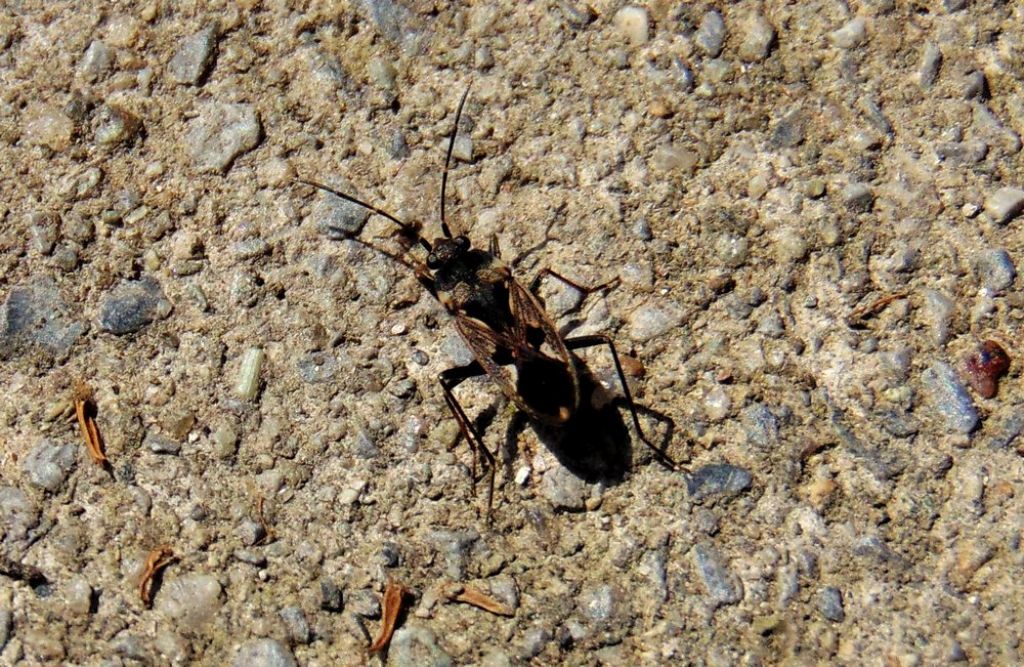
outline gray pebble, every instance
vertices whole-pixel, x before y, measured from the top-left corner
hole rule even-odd
[[[944,294],[934,289],[924,290],[924,303],[922,311],[931,328],[935,344],[940,346],[945,344],[949,338],[949,328],[955,309],[955,303]]]
[[[678,307],[673,303],[665,301],[655,303],[649,303],[633,311],[627,318],[630,328],[630,334],[633,339],[640,342],[645,342],[663,335],[675,328],[682,322],[683,316]]]
[[[838,623],[842,622],[845,618],[842,595],[840,590],[835,587],[829,586],[821,589],[818,595],[818,608],[821,614],[828,620]]]
[[[1004,187],[995,192],[986,199],[984,206],[986,213],[998,224],[1003,224],[1008,222],[1024,210],[1024,189],[1009,187]]]
[[[713,496],[739,493],[750,488],[752,480],[751,474],[744,469],[727,464],[712,464],[700,468],[687,478],[687,492],[691,499],[695,501],[704,499]]]
[[[638,238],[643,241],[649,241],[654,238],[652,230],[646,217],[643,217],[636,219],[632,226],[632,233]]]
[[[919,83],[921,87],[926,89],[931,87],[937,78],[942,62],[943,56],[941,51],[933,42],[928,42],[924,46],[921,62],[919,66]]]
[[[776,33],[774,27],[762,13],[754,13],[745,22],[743,37],[738,49],[739,58],[746,62],[758,62],[767,58],[776,40]]]
[[[7,486],[0,488],[0,526],[4,544],[25,540],[30,530],[39,524],[39,511],[28,496],[21,488]]]
[[[979,420],[979,415],[966,388],[961,382],[956,373],[949,365],[943,362],[936,362],[922,373],[923,391],[932,408],[947,428],[955,432],[966,434],[974,430]]]
[[[312,384],[316,383],[329,382],[335,377],[338,369],[338,364],[334,356],[327,352],[312,352],[299,358],[296,363],[296,369],[302,379],[306,382]]]
[[[867,184],[858,182],[853,182],[844,187],[841,194],[844,205],[850,210],[854,212],[866,212],[871,210],[874,200],[874,196],[870,188]]]
[[[266,537],[266,532],[261,523],[248,518],[241,521],[236,527],[234,532],[243,545],[252,546],[256,544]]]
[[[293,642],[300,644],[309,644],[311,637],[311,631],[303,610],[300,607],[292,605],[284,608],[279,611],[279,615],[283,622],[289,638]]]
[[[463,339],[456,332],[452,331],[445,337],[440,346],[440,351],[449,361],[451,365],[462,367],[467,365],[473,362],[474,358],[472,350],[468,347]]]
[[[594,622],[600,623],[608,621],[614,615],[617,602],[616,592],[610,584],[602,584],[584,591],[581,595],[578,604],[579,608],[587,618]]]
[[[0,308],[0,360],[31,350],[36,345],[52,355],[59,357],[67,353],[77,338],[84,332],[85,326],[70,319],[67,307],[61,299],[54,282],[46,278],[11,289],[4,304]]]
[[[0,651],[3,651],[12,633],[13,623],[13,615],[11,610],[6,608],[0,608]]]
[[[102,330],[118,335],[122,335],[136,332],[155,320],[163,318],[170,314],[172,307],[170,303],[165,297],[159,283],[151,277],[144,277],[136,281],[125,281],[107,293],[100,306],[99,325]]]
[[[238,156],[256,147],[261,137],[261,126],[254,107],[246,104],[206,103],[200,109],[198,117],[191,121],[185,135],[186,146],[196,168],[201,171],[222,171],[228,168]]]
[[[856,17],[848,22],[840,28],[830,33],[829,38],[834,45],[840,48],[849,49],[858,46],[864,42],[866,38],[866,22],[864,18],[860,17]]]
[[[476,530],[468,529],[459,531],[439,530],[433,531],[430,535],[430,540],[441,554],[445,562],[445,573],[447,577],[456,581],[461,580],[465,577],[466,566],[473,546],[480,538],[480,534]]]
[[[154,432],[148,432],[145,437],[143,444],[152,452],[158,454],[167,454],[171,455],[180,453],[182,443],[176,440]]]
[[[707,595],[714,606],[729,605],[739,602],[743,597],[741,582],[730,570],[728,564],[714,546],[708,543],[695,544],[692,550],[694,562],[701,580],[706,588]]]
[[[359,429],[354,438],[352,450],[355,455],[364,459],[372,459],[380,456],[380,450],[371,435],[364,429]]]
[[[264,553],[250,549],[240,548],[233,551],[232,554],[236,560],[247,564],[257,568],[262,568],[266,566],[268,561],[267,557]]]
[[[110,146],[120,143],[132,141],[138,134],[142,126],[141,118],[119,106],[112,104],[106,104],[99,108],[97,116],[98,124],[94,133],[95,141],[100,144]]]
[[[963,9],[967,6],[968,0],[943,0],[943,7],[947,13],[953,13]]]
[[[436,635],[429,629],[414,625],[405,625],[395,632],[391,642],[388,655],[390,664],[400,667],[450,667],[453,663],[452,659],[437,642]]]
[[[51,492],[57,491],[64,482],[76,462],[76,449],[74,445],[57,443],[50,440],[43,440],[26,455],[22,463],[22,469],[32,484]]]
[[[357,235],[370,215],[366,209],[326,191],[320,190],[318,198],[311,212],[311,218],[317,229],[322,233],[333,239],[348,238]],[[337,191],[346,193],[350,190],[344,185],[337,187],[331,184]]]
[[[209,65],[216,41],[216,30],[212,27],[207,27],[181,41],[174,55],[168,65],[168,75],[171,80],[180,84],[196,84],[203,75]]]
[[[232,244],[231,251],[237,259],[246,260],[257,258],[268,253],[270,249],[269,244],[261,238],[251,238]]]
[[[725,267],[732,268],[737,268],[743,265],[749,256],[750,248],[750,243],[746,238],[729,235],[721,235],[718,239],[715,245],[715,251],[718,258]]]
[[[777,417],[763,404],[758,403],[746,407],[741,413],[741,425],[745,433],[748,442],[761,448],[766,448],[777,444],[779,433],[779,425]]]
[[[962,84],[963,97],[968,100],[975,99],[982,99],[986,97],[988,88],[984,73],[980,71],[976,70],[965,75]]]
[[[800,145],[805,140],[805,115],[801,109],[794,109],[781,118],[772,131],[770,142],[774,148],[791,148]]]
[[[112,639],[111,646],[115,652],[131,660],[149,664],[152,660],[152,656],[148,650],[146,641],[143,637],[133,634],[123,633]]]
[[[373,591],[368,589],[361,589],[348,594],[346,598],[346,606],[350,611],[358,616],[366,618],[378,618],[381,614],[381,610],[380,601]]]
[[[1016,276],[1015,266],[1008,252],[1003,249],[987,249],[978,254],[975,263],[975,270],[982,286],[994,292],[1000,292],[1008,289],[1012,286]]]
[[[695,44],[708,56],[714,58],[720,54],[725,40],[726,28],[721,14],[714,9],[704,14],[699,27],[694,37]]]
[[[492,648],[485,653],[480,663],[481,667],[512,667],[513,663],[512,658],[505,652],[497,648]]]
[[[63,595],[66,605],[67,610],[73,615],[81,617],[86,616],[93,611],[94,593],[93,588],[85,578],[79,575],[70,580],[63,590]]]
[[[80,73],[88,80],[94,80],[107,71],[110,67],[113,61],[114,54],[110,47],[100,40],[93,40],[89,45],[83,55],[78,68]]]
[[[320,583],[321,597],[320,608],[326,611],[339,612],[343,609],[343,594],[341,588],[333,581],[329,579],[322,579]]]
[[[533,627],[525,632],[520,647],[520,653],[523,658],[528,660],[539,655],[552,640],[554,635],[545,627]]]
[[[192,573],[164,582],[156,598],[155,609],[179,624],[181,629],[198,629],[214,616],[220,607],[221,585],[215,577],[206,574]]]
[[[550,502],[556,510],[562,510],[579,511],[584,509],[586,500],[590,495],[590,486],[563,466],[558,466],[545,472],[540,484],[540,494]]]
[[[395,130],[390,139],[388,146],[388,151],[391,158],[396,160],[400,160],[409,157],[410,153],[404,134],[399,130]]]
[[[973,140],[961,142],[940,142],[935,145],[935,153],[941,159],[959,165],[970,165],[980,163],[988,155],[988,145],[981,141]]]
[[[47,255],[52,252],[58,237],[58,226],[56,216],[46,212],[34,211],[28,214],[27,222],[30,226],[30,235],[32,247],[42,255]]]
[[[275,639],[265,638],[247,641],[240,646],[232,662],[232,667],[297,667],[297,663],[291,651]]]
[[[988,443],[989,448],[1000,449],[1009,447],[1018,437],[1024,430],[1024,410],[1019,404],[992,429],[993,433]]]

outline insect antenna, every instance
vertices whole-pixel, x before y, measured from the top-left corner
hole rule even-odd
[[[470,85],[468,85],[459,103],[456,114],[454,125],[450,136],[445,163],[442,175],[440,210],[441,229],[446,238],[452,238],[452,234],[445,218],[445,210],[446,188],[450,163],[461,117],[466,99],[467,99],[470,89]]]
[[[362,201],[352,196],[341,192],[325,185],[298,177],[298,181],[323,191],[329,192],[335,196],[360,206],[386,218],[399,226],[404,234],[411,238],[416,240],[426,251],[430,252],[433,248],[428,241],[424,238],[410,225],[402,221],[392,214],[377,207]]]

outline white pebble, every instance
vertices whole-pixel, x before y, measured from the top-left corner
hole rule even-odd
[[[647,9],[633,5],[624,7],[617,12],[614,18],[614,26],[635,45],[645,44],[649,39],[650,22]]]

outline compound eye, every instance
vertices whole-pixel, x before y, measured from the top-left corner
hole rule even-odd
[[[466,235],[460,235],[454,239],[455,242],[459,250],[467,250],[470,246],[470,241]]]
[[[432,270],[436,270],[440,266],[440,262],[438,258],[435,253],[432,252],[427,256],[426,261],[427,267]]]

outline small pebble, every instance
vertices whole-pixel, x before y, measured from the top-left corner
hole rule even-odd
[[[190,573],[169,580],[165,580],[155,600],[154,608],[167,618],[177,623],[180,630],[195,630],[203,626],[212,619],[220,608],[222,589],[218,579],[208,574]]]
[[[22,469],[31,484],[51,492],[57,491],[63,484],[76,462],[76,447],[71,444],[61,444],[48,440],[43,440],[26,454],[22,462]]]
[[[593,622],[602,623],[611,619],[615,613],[618,596],[614,588],[608,584],[601,584],[586,590],[580,595],[578,606],[585,616]]]
[[[999,379],[1008,372],[1010,365],[1010,358],[1000,344],[992,340],[985,340],[965,360],[963,366],[963,375],[970,386],[985,399],[992,398],[997,394]]]
[[[680,325],[683,319],[682,313],[674,303],[667,302],[649,303],[633,311],[628,317],[630,336],[638,342],[645,342],[666,334]]]
[[[146,436],[143,443],[151,452],[158,454],[178,454],[181,449],[181,442],[164,436],[159,434],[150,432]]]
[[[7,299],[0,308],[0,360],[40,348],[51,355],[60,356],[66,354],[77,339],[85,331],[85,324],[70,319],[69,309],[62,299],[56,285],[51,279],[43,278],[30,283],[14,287],[7,293]]]
[[[320,583],[321,597],[320,608],[326,611],[339,612],[343,609],[343,594],[341,588],[333,581],[329,579],[322,579]]]
[[[923,391],[937,417],[948,429],[957,433],[967,434],[974,430],[979,421],[979,415],[966,389],[950,366],[943,362],[936,362],[922,373]]]
[[[845,613],[841,591],[835,587],[830,586],[820,589],[818,596],[818,608],[820,612],[827,620],[840,623],[845,619]]]
[[[451,667],[453,660],[441,647],[434,632],[426,628],[409,624],[405,624],[395,632],[388,651],[388,663],[398,667]]]
[[[842,191],[841,196],[845,206],[853,212],[866,212],[870,211],[874,202],[874,196],[870,188],[866,183],[855,182],[847,185]]]
[[[470,554],[474,544],[480,539],[480,535],[476,530],[469,529],[456,531],[444,530],[436,530],[430,533],[430,540],[444,558],[446,576],[455,581],[462,580],[465,576],[465,571]]]
[[[978,254],[975,261],[975,271],[982,286],[994,292],[1002,292],[1012,287],[1016,276],[1015,266],[1008,252],[1003,249],[987,249]]]
[[[719,422],[726,418],[730,412],[732,407],[732,403],[728,394],[721,385],[716,384],[709,389],[704,395],[703,406],[705,417],[712,422]]]
[[[319,231],[334,239],[347,238],[357,235],[370,215],[368,211],[364,208],[341,198],[329,192],[320,190],[318,198],[311,212],[310,217]],[[343,186],[336,189],[340,192],[347,192],[348,188]]]
[[[931,87],[937,78],[942,62],[943,56],[941,51],[933,42],[928,42],[924,46],[921,62],[919,66],[919,83],[921,87],[926,89]]]
[[[265,354],[261,348],[253,347],[246,350],[242,359],[235,388],[235,396],[244,401],[253,401],[259,393],[260,383],[260,376]]]
[[[708,56],[712,58],[718,57],[724,44],[726,29],[724,21],[720,13],[716,10],[711,10],[704,14],[698,29],[694,36],[694,40],[698,47]]]
[[[769,54],[776,41],[776,33],[774,28],[765,16],[760,13],[755,13],[747,18],[744,28],[744,34],[738,49],[738,53],[741,59],[746,62],[758,62],[764,60]]]
[[[100,305],[99,324],[102,330],[118,335],[122,335],[137,332],[150,323],[168,316],[172,309],[171,303],[166,299],[159,283],[152,277],[144,277],[136,281],[124,281],[119,285],[107,292]]]
[[[923,294],[923,302],[922,314],[930,326],[932,333],[932,339],[936,345],[941,346],[949,340],[949,330],[952,318],[955,311],[955,303],[947,296],[935,289],[926,289]]]
[[[968,100],[975,99],[983,99],[987,96],[988,88],[984,73],[980,71],[976,70],[965,75],[962,84],[963,97]]]
[[[772,446],[778,442],[779,430],[778,418],[764,405],[759,403],[750,405],[741,412],[741,425],[746,434],[748,442],[758,447],[765,448]]]
[[[56,152],[62,152],[70,146],[74,131],[74,122],[59,107],[39,102],[31,102],[23,113],[23,126],[22,139],[28,143],[47,147]]]
[[[168,76],[174,83],[193,85],[199,82],[210,63],[216,41],[216,30],[212,27],[207,27],[181,41],[174,55],[168,65]]]
[[[200,171],[225,171],[238,156],[258,146],[261,135],[261,127],[254,105],[218,103],[206,103],[201,106],[198,117],[192,120],[184,135],[185,144],[195,167]]]
[[[532,627],[524,633],[520,649],[522,657],[528,660],[540,654],[549,643],[553,640],[553,636],[547,628],[543,627]]]
[[[289,638],[293,642],[299,644],[308,644],[311,639],[311,634],[310,627],[304,613],[300,607],[294,605],[285,607],[279,611],[279,616],[283,622]]]
[[[648,13],[645,8],[633,5],[629,5],[619,10],[615,15],[613,21],[616,28],[634,45],[642,45],[649,40],[650,22]]]
[[[743,597],[742,585],[739,580],[731,571],[727,562],[713,545],[706,543],[700,543],[693,546],[691,553],[698,574],[705,587],[707,596],[715,606],[729,605],[738,603]]]
[[[93,40],[83,55],[78,68],[80,73],[88,80],[95,80],[109,69],[114,59],[113,51],[102,40]]]
[[[1014,218],[1024,210],[1024,189],[1009,187],[1004,187],[989,196],[984,203],[984,208],[987,214],[998,224],[1005,224]]]
[[[297,663],[291,651],[275,639],[265,638],[247,641],[240,646],[232,662],[232,667],[297,667]]]
[[[860,45],[866,40],[866,22],[864,18],[860,17],[856,17],[848,22],[843,26],[830,34],[829,39],[835,46],[845,49],[850,49]]]
[[[698,501],[712,496],[729,495],[737,494],[750,488],[752,480],[751,474],[744,469],[727,464],[712,464],[700,468],[687,478],[687,492],[691,500]]]

